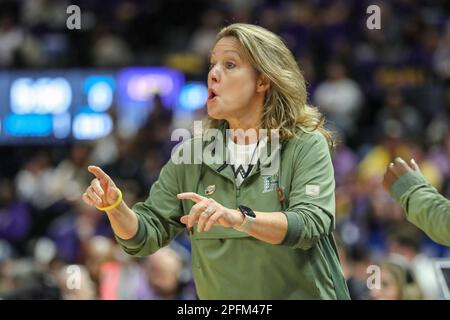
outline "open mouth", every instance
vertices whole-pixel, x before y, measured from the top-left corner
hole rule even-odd
[[[214,100],[217,96],[216,92],[212,89],[208,89],[208,101],[210,101]]]

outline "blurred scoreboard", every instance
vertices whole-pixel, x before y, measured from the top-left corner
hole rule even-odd
[[[111,71],[85,70],[77,69],[46,71],[0,71],[0,144],[41,143],[50,143],[60,141],[92,140],[102,138],[117,129],[122,136],[134,135],[152,110],[154,97],[158,94],[166,108],[180,109],[191,111],[204,106],[207,98],[207,89],[203,83],[186,83],[184,74],[178,70],[162,67],[137,67]],[[111,114],[113,108],[117,117],[117,122],[113,121]]]

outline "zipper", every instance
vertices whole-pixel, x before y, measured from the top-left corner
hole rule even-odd
[[[240,193],[240,187],[236,187],[236,208],[240,205],[238,199],[239,201]]]

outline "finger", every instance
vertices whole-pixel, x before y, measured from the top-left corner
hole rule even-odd
[[[90,198],[86,192],[82,194],[82,200],[87,204],[91,206],[95,206],[93,207],[97,206],[95,205],[95,201]]]
[[[192,227],[197,220],[198,220],[200,215],[207,207],[207,205],[205,201],[203,201],[196,204],[191,208],[188,219],[188,228],[192,228]]]
[[[202,232],[203,228],[203,226],[207,220],[208,220],[209,216],[204,210],[201,214],[200,212],[197,228],[198,232]]]
[[[198,228],[198,232],[202,232],[203,230],[204,225],[208,220],[211,216],[211,215],[215,213],[215,208],[210,205],[206,208],[209,208],[210,212],[204,211],[200,213],[197,228]]]
[[[86,191],[86,194],[90,197],[88,198],[92,199],[97,206],[102,204],[102,200],[101,199],[96,193],[92,187],[88,187]]]
[[[213,225],[215,225],[219,219],[223,216],[223,211],[217,211],[210,217],[204,229],[205,232],[209,231]]]
[[[414,159],[413,158],[410,160],[411,166],[413,169],[414,170],[420,172],[420,169],[418,165]]]
[[[388,166],[388,168],[386,174],[390,173],[394,175],[396,175],[396,172],[394,166],[395,168],[395,164],[392,162],[390,162]]]
[[[177,194],[177,198],[180,199],[189,199],[197,203],[206,199],[208,198],[206,198],[193,192],[185,192],[187,193],[183,193]]]
[[[104,190],[107,190],[109,186],[111,179],[102,169],[96,166],[88,166],[88,171],[93,174],[94,174],[96,178],[100,181],[101,185]]]
[[[408,165],[402,158],[398,157],[394,160],[395,162],[394,167],[393,167],[397,177],[399,177],[411,170],[411,169]]]
[[[105,196],[104,195],[104,192],[102,188],[98,179],[96,178],[91,181],[91,186],[97,194],[101,197]]]

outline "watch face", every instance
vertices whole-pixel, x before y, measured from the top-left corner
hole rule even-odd
[[[246,215],[246,216],[255,217],[256,217],[256,215],[251,208],[241,205],[239,207],[240,211]]]

